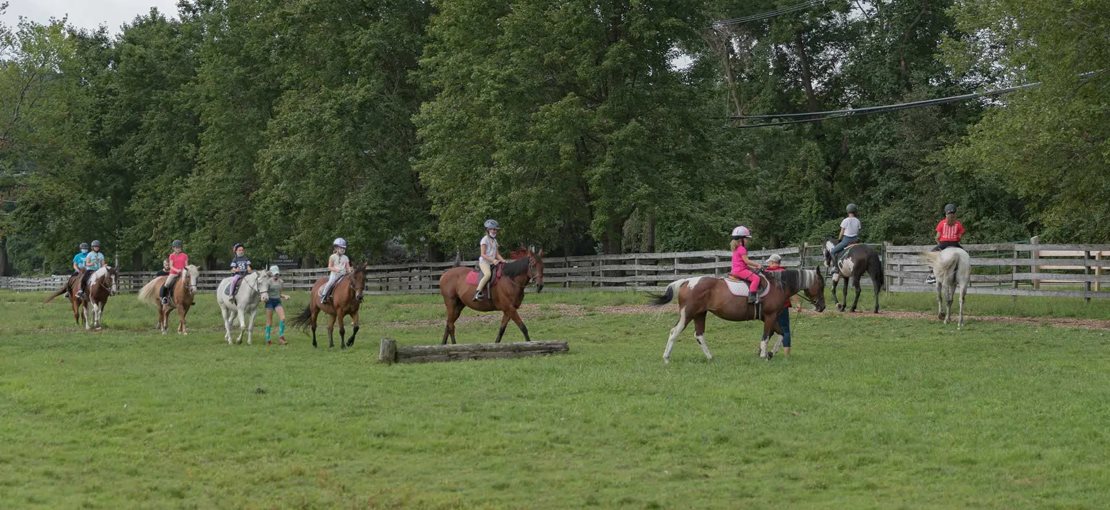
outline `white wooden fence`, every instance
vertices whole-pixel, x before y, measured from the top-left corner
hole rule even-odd
[[[1027,243],[964,245],[972,257],[973,272],[971,293],[984,294],[1061,296],[1092,298],[1110,297],[1110,289],[1104,290],[1103,284],[1110,284],[1110,245],[1046,245]],[[673,280],[691,276],[727,274],[730,268],[730,252],[710,251],[556,257],[545,259],[545,290],[588,288],[600,290],[660,290]],[[438,293],[438,277],[454,262],[427,262],[368,267],[367,292],[371,294],[409,293]],[[921,255],[934,245],[898,246],[883,244],[874,246],[883,256],[887,289],[897,292],[934,290],[923,283],[928,272]],[[785,266],[812,268],[822,263],[821,246],[805,244],[800,247],[753,251],[750,258],[760,261],[773,253],[781,254]],[[44,278],[0,278],[0,288],[24,291],[48,291],[60,288],[67,276],[52,276]],[[325,268],[311,269],[289,269],[281,271],[288,289],[305,290],[326,273]],[[152,271],[122,273],[119,284],[121,292],[135,292],[155,275]],[[213,290],[228,273],[224,271],[202,271],[197,286],[203,290]],[[870,279],[865,277],[861,284],[870,286]],[[474,261],[466,261],[463,265],[472,266]]]

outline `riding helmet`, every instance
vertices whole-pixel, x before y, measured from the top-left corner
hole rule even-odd
[[[858,209],[856,204],[852,203],[848,204],[846,209],[847,213],[856,213]]]
[[[182,247],[183,245],[183,241],[179,240],[174,240],[171,245],[171,247]]]
[[[347,247],[347,243],[345,239],[341,238],[336,238],[333,242],[333,246],[337,246],[346,249]]]
[[[499,223],[496,220],[492,219],[487,219],[484,223],[484,227],[487,229],[500,229]]]
[[[79,244],[79,249],[85,250],[89,249],[89,244],[85,242],[83,242]]]
[[[93,240],[91,244],[92,247],[100,247],[100,242],[97,240]]]
[[[276,265],[272,265],[269,267],[269,271],[272,275],[276,276],[280,274],[280,267]]]
[[[235,243],[233,246],[233,251],[235,251],[239,248],[245,246],[241,243]]]
[[[751,236],[750,230],[744,226],[738,226],[733,229],[732,234],[732,238],[736,239],[743,238],[750,238]]]
[[[950,203],[945,206],[944,210],[945,214],[954,213],[956,213],[957,209],[957,207],[954,203]]]

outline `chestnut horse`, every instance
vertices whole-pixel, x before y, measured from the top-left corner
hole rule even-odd
[[[189,310],[194,303],[194,297],[197,292],[197,284],[199,273],[197,266],[188,264],[173,284],[173,292],[168,304],[163,305],[158,294],[167,277],[168,276],[158,276],[144,286],[138,296],[138,300],[157,306],[159,315],[158,327],[162,334],[166,334],[168,327],[168,318],[170,311],[176,309],[179,317],[178,333],[184,335],[188,334],[186,326],[186,316]]]
[[[85,300],[77,298],[81,280],[80,275],[71,276],[65,285],[44,301],[48,303],[58,296],[67,292],[76,323],[80,326],[83,320],[87,330],[93,327],[99,330],[102,326],[101,321],[103,309],[109,296],[118,293],[118,268],[110,266],[104,266],[95,275],[98,283],[90,289]],[[93,319],[90,325],[89,318],[90,314],[90,305]]]
[[[334,347],[333,333],[335,324],[339,322],[340,344],[342,349],[352,346],[359,329],[359,311],[364,292],[367,266],[363,262],[352,272],[342,278],[334,284],[331,293],[331,303],[322,303],[318,291],[328,281],[326,276],[317,279],[310,291],[310,303],[301,314],[290,321],[290,325],[303,329],[310,327],[313,339],[312,346],[317,347],[316,329],[318,312],[323,311],[330,316],[328,324],[329,348]],[[351,316],[353,331],[351,337],[345,341],[344,315]]]
[[[467,283],[467,277],[474,269],[467,267],[455,267],[444,272],[439,281],[439,288],[445,304],[447,319],[442,343],[446,344],[449,337],[452,344],[456,344],[455,323],[465,307],[482,312],[498,310],[502,312],[501,324],[495,342],[500,343],[510,318],[519,327],[526,341],[530,341],[529,333],[517,311],[523,302],[525,286],[534,281],[537,286],[537,293],[543,290],[543,249],[538,252],[531,248],[525,252],[520,252],[522,256],[504,264],[502,269],[502,277],[492,284],[488,298],[477,301],[473,299],[477,287],[476,283]]]
[[[654,299],[653,304],[660,307],[674,299],[677,290],[680,315],[678,322],[671,331],[663,356],[664,362],[669,363],[672,349],[677,338],[691,320],[695,322],[695,337],[708,360],[713,360],[704,336],[706,319],[709,312],[728,321],[757,320],[755,305],[748,304],[746,296],[733,295],[723,278],[707,276],[678,280],[668,285],[664,293]],[[789,270],[773,273],[766,273],[769,288],[766,295],[761,298],[764,329],[760,344],[760,357],[768,360],[772,356],[767,349],[768,339],[776,332],[781,334],[777,322],[779,313],[790,306],[790,297],[802,290],[806,299],[814,303],[816,311],[821,312],[825,309],[824,292],[824,280],[819,270]]]

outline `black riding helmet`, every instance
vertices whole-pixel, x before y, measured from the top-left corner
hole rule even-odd
[[[847,213],[857,213],[858,211],[857,205],[853,203],[851,203],[847,205],[846,210]]]
[[[954,213],[958,212],[957,211],[957,206],[953,203],[948,203],[944,208],[944,209],[945,214]]]

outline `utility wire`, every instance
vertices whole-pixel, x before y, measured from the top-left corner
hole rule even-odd
[[[741,24],[756,21],[761,21],[793,12],[804,10],[814,7],[824,2],[826,0],[810,0],[802,3],[774,10],[736,18],[718,20],[713,23],[713,27],[720,27]]]
[[[813,112],[746,115],[735,115],[728,117],[733,120],[753,120],[786,119],[778,122],[765,122],[753,124],[734,126],[741,129],[785,125],[819,121],[823,120],[897,111],[908,109],[933,106],[963,101],[980,97],[988,97],[1002,95],[1040,86],[1043,82],[1035,82],[1005,88],[953,96],[886,105]],[[1089,78],[1103,72],[1099,70],[1079,74],[1080,78]]]

